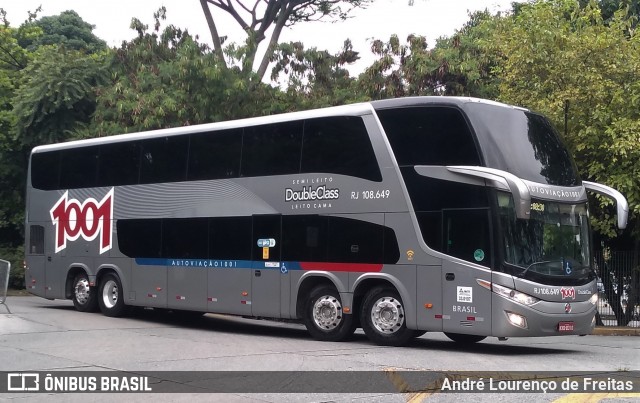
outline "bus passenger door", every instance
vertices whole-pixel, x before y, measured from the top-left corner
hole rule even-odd
[[[280,259],[281,243],[281,215],[254,215],[253,220],[253,247],[252,292],[252,316],[281,317],[281,291],[282,263]]]
[[[491,292],[480,286],[476,280],[491,281],[491,254],[489,224],[489,213],[487,209],[452,209],[443,211],[443,252],[451,256],[486,267],[486,270],[473,265],[450,259],[443,259],[442,273],[443,295],[443,332],[483,335],[491,335]]]

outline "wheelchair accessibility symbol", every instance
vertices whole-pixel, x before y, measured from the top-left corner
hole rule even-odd
[[[281,266],[280,270],[282,274],[286,274],[288,273],[288,269],[287,269],[285,264],[283,263]]]

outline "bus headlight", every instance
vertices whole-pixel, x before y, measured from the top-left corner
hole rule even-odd
[[[594,293],[589,300],[590,303],[594,305],[596,305],[596,304],[598,300],[598,294],[596,293]]]
[[[506,311],[505,312],[507,315],[509,322],[513,325],[520,328],[527,329],[528,325],[525,317],[521,315],[512,312]]]
[[[493,291],[497,294],[512,300],[518,303],[525,305],[532,305],[538,302],[539,300],[538,298],[531,296],[497,284],[493,283],[491,286]]]

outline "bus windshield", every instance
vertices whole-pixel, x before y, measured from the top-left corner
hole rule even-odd
[[[586,203],[570,204],[537,200],[532,200],[531,215],[529,220],[516,219],[513,200],[510,194],[498,192],[499,213],[505,264],[518,267],[521,277],[539,279],[548,278],[583,278],[591,273],[590,262],[590,245],[588,217]]]

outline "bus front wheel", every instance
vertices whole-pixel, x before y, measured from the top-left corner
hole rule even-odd
[[[80,274],[76,275],[73,281],[73,303],[76,310],[82,312],[95,312],[98,308],[98,300],[96,295],[97,291],[96,287],[91,287],[88,277],[84,272]]]
[[[389,287],[377,287],[369,291],[365,298],[361,315],[361,324],[365,333],[370,340],[379,345],[392,346],[402,346],[415,336],[416,332],[406,327],[404,307],[401,299],[396,290]]]
[[[355,330],[355,327],[353,315],[348,314],[344,314],[340,297],[338,292],[335,288],[328,286],[319,286],[312,290],[306,304],[303,321],[311,336],[317,340],[324,341],[342,341],[350,337]]]
[[[125,313],[126,307],[124,303],[124,298],[123,291],[119,277],[113,273],[108,273],[101,278],[98,299],[101,312],[106,316],[115,317],[121,316]]]

